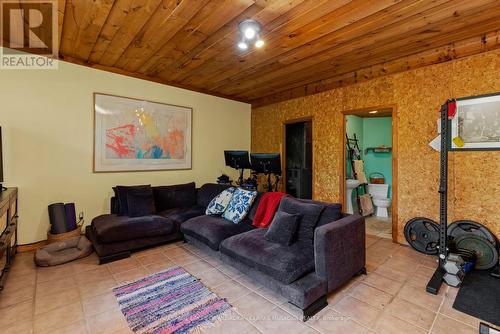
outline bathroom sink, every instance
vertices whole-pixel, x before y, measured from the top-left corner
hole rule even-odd
[[[360,181],[353,179],[347,179],[346,182],[346,199],[347,209],[347,213],[352,214],[353,212],[352,195],[353,189],[354,189],[360,185]]]
[[[346,185],[347,189],[353,189],[359,186],[360,185],[360,181],[353,179],[347,179],[346,181]]]

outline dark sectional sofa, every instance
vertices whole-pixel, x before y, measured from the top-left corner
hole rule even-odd
[[[214,184],[206,184],[193,192],[193,183],[189,187],[191,194],[187,197],[188,185],[170,186],[175,188],[173,192],[178,194],[176,204],[177,208],[165,208],[165,203],[158,203],[159,196],[155,193],[156,208],[166,209],[153,216],[134,218],[113,214],[96,217],[86,231],[102,263],[129,256],[131,251],[183,238],[188,242],[218,257],[224,262],[238,269],[263,285],[287,298],[289,302],[302,310],[305,320],[327,305],[327,294],[345,284],[355,275],[365,272],[365,226],[363,217],[356,215],[348,215],[341,213],[341,205],[308,200],[287,199],[287,205],[296,210],[302,210],[304,202],[323,206],[313,231],[313,240],[300,240],[287,247],[265,239],[266,229],[257,229],[252,224],[262,194],[258,195],[247,217],[240,224],[235,224],[220,217],[204,215],[205,210],[212,198],[228,187]]]

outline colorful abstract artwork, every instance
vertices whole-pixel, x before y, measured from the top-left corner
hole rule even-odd
[[[191,169],[191,133],[192,109],[185,107],[96,93],[94,97],[95,103],[95,127],[94,172],[158,170],[179,169]]]

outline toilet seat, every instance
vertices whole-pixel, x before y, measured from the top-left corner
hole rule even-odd
[[[387,198],[373,198],[373,204],[378,207],[389,207],[391,203],[391,199]]]

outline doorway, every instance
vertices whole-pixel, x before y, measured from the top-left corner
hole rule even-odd
[[[343,112],[343,134],[342,141],[344,145],[342,164],[341,192],[345,207],[351,208],[352,212],[361,214],[365,216],[366,228],[366,234],[378,237],[391,239],[397,243],[397,143],[395,107],[375,107],[367,109]]]
[[[313,173],[312,164],[312,144],[313,140],[312,129],[312,118],[289,121],[284,123],[284,131],[285,157],[284,161],[285,167],[285,192],[297,198],[306,199],[312,199],[313,192],[312,185],[313,185],[312,178]]]

